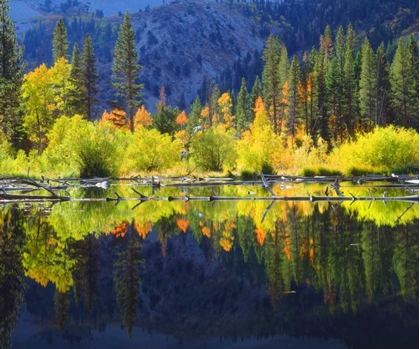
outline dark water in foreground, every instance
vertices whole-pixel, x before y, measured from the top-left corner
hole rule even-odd
[[[418,287],[419,277],[419,228],[418,205],[402,202],[368,202],[342,203],[278,202],[269,207],[267,201],[225,202],[147,202],[135,207],[136,202],[89,202],[79,201],[53,205],[7,205],[0,212],[0,348],[286,348],[417,348],[419,337]],[[222,195],[246,195],[248,188],[229,188]],[[113,195],[115,187],[105,192],[88,192],[79,196]],[[128,188],[117,188],[121,196],[133,196]],[[297,195],[296,189],[291,188],[287,195]],[[161,195],[178,195],[170,190]],[[202,195],[206,188],[196,193]]]

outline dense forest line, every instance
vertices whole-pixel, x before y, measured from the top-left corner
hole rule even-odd
[[[13,25],[8,15],[7,0],[0,2],[3,28],[0,93],[2,98],[1,111],[3,139],[1,157],[4,172],[13,169],[18,172],[31,167],[36,172],[50,171],[62,175],[76,172],[83,176],[104,175],[171,169],[182,171],[194,168],[210,171],[232,170],[273,172],[301,169],[306,166],[328,166],[333,164],[343,172],[341,164],[345,164],[347,173],[354,170],[365,172],[413,171],[418,165],[418,133],[418,119],[419,75],[418,44],[413,35],[399,39],[393,59],[388,61],[383,43],[374,51],[367,37],[358,45],[356,33],[350,23],[345,30],[341,25],[334,35],[328,25],[319,39],[319,47],[304,53],[302,57],[290,56],[286,46],[279,36],[269,35],[262,53],[263,64],[261,78],[257,75],[250,92],[246,79],[242,78],[239,92],[221,91],[219,85],[209,82],[202,87],[203,101],[197,96],[189,112],[166,105],[166,91],[162,87],[155,114],[151,115],[141,102],[140,66],[134,31],[127,12],[116,34],[117,38],[113,55],[111,83],[115,92],[114,109],[103,112],[100,123],[95,121],[94,112],[99,90],[96,55],[91,36],[87,34],[80,50],[77,43],[73,44],[71,59],[67,26],[63,18],[56,21],[51,42],[53,64],[49,67],[44,63],[24,75],[23,48],[18,45]],[[373,154],[380,149],[381,155],[371,156],[364,142],[369,142]],[[348,150],[349,142],[358,139],[359,144]],[[382,130],[377,127],[392,126]],[[92,31],[95,26],[92,18]],[[117,160],[126,157],[127,161]]]

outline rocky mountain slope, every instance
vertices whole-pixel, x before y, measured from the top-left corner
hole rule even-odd
[[[261,51],[266,39],[254,33],[255,28],[253,23],[236,10],[230,9],[226,4],[197,2],[198,3],[174,3],[154,9],[148,13],[137,13],[132,15],[133,26],[137,33],[137,45],[142,66],[141,80],[145,85],[144,98],[151,108],[158,99],[160,87],[165,86],[169,104],[178,104],[183,97],[188,104],[196,97],[198,89],[203,79],[215,77],[225,68],[232,65],[238,58],[252,57],[255,50]]]
[[[143,67],[140,76],[140,83],[144,83],[143,100],[150,111],[154,110],[161,88],[165,87],[168,105],[186,108],[196,98],[198,89],[203,86],[203,82],[220,83],[220,79],[225,79],[222,90],[238,89],[242,77],[246,78],[250,88],[256,75],[261,72],[260,54],[269,33],[279,34],[291,54],[300,54],[318,43],[327,23],[335,33],[338,26],[352,22],[357,32],[368,37],[375,49],[383,40],[389,49],[389,60],[396,46],[396,37],[418,32],[418,10],[407,0],[398,5],[387,0],[371,9],[367,3],[355,8],[355,1],[350,1],[346,9],[337,1],[320,0],[313,2],[302,0],[292,4],[288,1],[276,2],[247,2],[218,2],[202,0],[127,0],[116,2],[105,0],[10,0],[12,18],[20,18],[17,23],[21,36],[34,22],[28,19],[37,14],[41,15],[43,31],[37,33],[38,38],[31,47],[28,41],[25,46],[28,69],[32,69],[44,62],[51,64],[51,43],[53,27],[59,15],[67,18],[71,47],[76,40],[81,48],[85,33],[93,34],[101,79],[99,116],[105,108],[109,109],[107,102],[114,99],[114,92],[110,87],[112,56],[118,28],[122,21],[122,14],[126,10],[130,11],[132,24],[136,34],[136,43],[140,63]]]

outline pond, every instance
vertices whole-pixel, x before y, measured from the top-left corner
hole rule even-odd
[[[74,200],[58,203],[16,203],[4,205],[0,213],[0,348],[356,348],[417,348],[419,339],[419,219],[418,202],[384,200],[389,197],[407,195],[406,188],[395,188],[379,183],[362,186],[344,182],[340,188],[345,196],[364,197],[375,196],[377,200],[358,201],[270,200],[270,192],[260,185],[192,186],[159,187],[139,186],[137,181],[122,184],[113,183],[108,188],[68,188],[67,192]],[[324,196],[329,185],[324,183],[291,183],[273,185],[274,194],[285,197]],[[205,200],[206,197],[241,197],[247,200]],[[111,200],[119,197],[137,200]],[[138,200],[140,193],[149,200]],[[177,200],[167,198],[189,198]]]

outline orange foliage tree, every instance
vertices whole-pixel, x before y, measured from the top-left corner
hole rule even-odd
[[[152,125],[152,120],[151,115],[146,109],[144,105],[142,105],[137,111],[134,117],[135,128],[136,128],[140,125],[146,128]]]
[[[118,129],[125,128],[127,124],[126,119],[126,114],[124,110],[122,110],[115,108],[115,109],[110,112],[112,113],[109,113],[105,110],[101,117],[101,121],[103,122],[107,122],[111,123],[114,127]]]
[[[182,111],[177,117],[175,123],[182,129],[184,129],[186,124],[187,124],[189,120],[185,111]]]
[[[234,128],[235,126],[235,117],[232,113],[232,108],[233,106],[231,98],[229,94],[230,93],[223,93],[219,99],[218,98],[218,102],[222,115],[223,121],[227,128]]]

